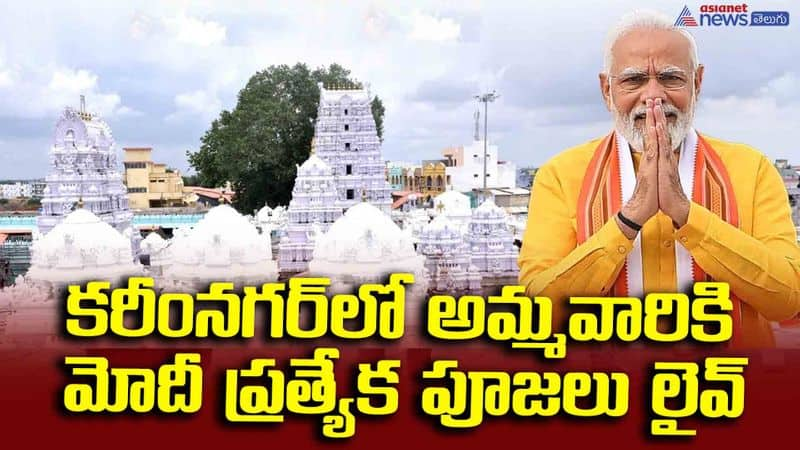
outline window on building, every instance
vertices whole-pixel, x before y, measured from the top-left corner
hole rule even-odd
[[[344,127],[344,131],[349,131],[349,124],[345,124]]]
[[[346,175],[352,175],[352,165],[348,164],[345,167],[346,171]]]
[[[347,189],[346,194],[346,199],[350,200],[353,199],[354,199],[354,190],[352,189]]]
[[[344,109],[344,115],[348,115],[348,109]]]
[[[345,150],[350,150],[350,143],[348,142],[349,143],[345,143]]]
[[[473,175],[474,178],[477,178],[478,176],[477,172],[476,174]]]

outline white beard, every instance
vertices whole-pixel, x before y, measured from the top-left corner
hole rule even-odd
[[[628,115],[621,115],[615,106],[612,98],[610,98],[612,111],[614,116],[615,130],[624,137],[635,151],[640,152],[644,150],[644,125],[640,128],[636,127],[635,122],[636,115],[646,113],[646,106],[640,105],[632,109]],[[680,110],[672,105],[666,104],[662,104],[665,114],[670,112],[675,113],[677,120],[673,123],[667,123],[667,131],[670,137],[670,142],[674,150],[678,149],[691,129],[695,110],[695,94],[693,93],[686,112]]]

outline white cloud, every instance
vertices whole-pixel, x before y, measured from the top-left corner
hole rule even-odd
[[[98,77],[90,72],[82,69],[76,70],[62,69],[54,72],[50,81],[48,88],[53,91],[85,91],[94,88],[97,84]]]
[[[116,93],[105,93],[100,91],[98,85],[98,76],[87,70],[81,69],[75,70],[68,68],[59,68],[54,71],[46,88],[40,90],[43,96],[48,98],[45,105],[51,111],[60,109],[68,105],[75,105],[81,95],[85,95],[87,102],[87,109],[102,116],[112,116],[121,105],[121,97]]]
[[[0,88],[7,87],[11,86],[13,82],[11,72],[8,70],[4,70],[0,71]]]
[[[165,120],[170,121],[180,120],[189,117],[199,117],[206,120],[210,120],[218,115],[222,108],[221,101],[215,93],[211,93],[205,90],[197,90],[195,91],[182,93],[175,96],[174,101],[176,111],[167,116]]]
[[[764,86],[759,89],[759,92],[763,95],[771,96],[780,102],[784,100],[796,98],[800,95],[800,78],[795,73],[787,72],[780,76],[771,80]]]
[[[114,115],[118,117],[139,117],[144,115],[144,113],[140,111],[134,109],[127,106],[121,106],[115,110]]]
[[[129,26],[129,32],[131,37],[137,40],[141,40],[149,37],[155,28],[155,20],[150,16],[141,12],[136,12],[131,19]]]
[[[0,48],[0,88],[7,87],[12,85],[15,77],[10,68],[5,67],[5,59],[3,55],[4,52]]]
[[[205,47],[223,43],[226,37],[226,27],[216,22],[210,20],[204,21],[181,13],[173,17],[165,18],[163,22],[167,32],[173,36],[180,43],[195,45]],[[141,19],[138,23],[139,28],[143,28]]]
[[[372,5],[364,18],[364,31],[367,36],[372,39],[379,39],[384,37],[387,32],[387,16],[381,11],[380,11]]]
[[[749,144],[764,152],[771,158],[788,158],[796,162],[800,156],[800,151],[789,143],[800,141],[800,129],[796,126],[800,121],[800,79],[793,71],[788,71],[768,81],[751,95],[730,95],[721,97],[701,99],[698,107],[697,122],[699,129],[712,135],[727,140]]]
[[[100,90],[99,76],[88,70],[54,66],[56,67],[46,67],[28,68],[21,70],[18,76],[9,76],[5,83],[0,82],[0,110],[17,117],[32,118],[54,117],[65,106],[77,106],[80,95],[85,95],[88,109],[93,112],[105,117],[114,116],[119,113],[130,115],[134,110],[121,104],[121,96],[117,93]]]
[[[225,43],[227,35],[227,28],[220,23],[210,20],[204,20],[188,15],[183,11],[160,19],[138,10],[130,18],[128,26],[128,35],[136,41],[144,41],[150,39],[164,46],[166,40],[180,44],[201,47],[208,47]]]
[[[626,0],[609,5],[581,0],[570,9],[554,2],[416,1],[412,4],[369,0],[342,3],[313,1],[177,2],[91,2],[92,15],[68,2],[29,1],[8,3],[8,14],[0,15],[0,117],[14,120],[0,120],[0,156],[17,150],[18,138],[41,138],[43,143],[30,146],[46,153],[51,125],[64,105],[76,105],[82,92],[91,110],[113,111],[112,123],[118,142],[153,145],[169,164],[182,168],[186,149],[198,146],[203,132],[222,109],[235,107],[237,94],[252,74],[274,64],[307,63],[311,68],[336,62],[353,71],[353,76],[369,82],[387,106],[383,158],[434,159],[445,146],[467,142],[472,136],[474,104],[468,94],[496,89],[503,97],[489,107],[490,136],[500,144],[502,157],[524,164],[540,164],[558,151],[609,131],[597,88],[596,74],[602,62],[602,43],[608,27],[624,13],[636,7],[637,2]],[[708,29],[694,31],[707,69],[698,129],[724,139],[739,140],[800,162],[800,155],[790,144],[798,139],[800,71],[797,60],[788,57],[800,44],[800,34],[778,27],[770,30]],[[439,79],[444,87],[472,86],[462,103],[437,101],[436,94],[412,99],[423,83]],[[44,164],[30,156],[18,159],[32,168]],[[28,17],[35,21],[34,30],[18,17]],[[25,120],[45,118],[46,126]],[[740,61],[760,61],[756,66]],[[666,7],[667,14],[679,12]]]
[[[412,14],[411,23],[411,29],[408,37],[413,40],[441,42],[454,41],[458,40],[461,34],[461,25],[452,18],[439,18],[416,11]]]
[[[697,128],[702,131],[725,140],[746,143],[762,151],[772,159],[783,157],[795,161],[800,158],[800,151],[792,144],[800,139],[800,129],[796,126],[800,121],[800,103],[779,102],[776,98],[762,95],[751,97],[729,96],[722,98],[707,99],[699,104],[697,116]]]

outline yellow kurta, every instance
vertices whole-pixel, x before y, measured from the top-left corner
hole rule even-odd
[[[783,180],[771,162],[761,153],[746,145],[730,143],[702,135],[717,153],[728,171],[737,201],[740,222],[738,230],[699,204],[692,203],[687,224],[676,231],[670,218],[660,212],[645,224],[641,232],[644,292],[675,292],[677,288],[674,245],[683,245],[703,270],[716,280],[729,283],[733,292],[744,302],[742,331],[744,345],[752,347],[766,347],[775,345],[769,321],[783,320],[800,313],[800,251]],[[597,139],[567,150],[548,161],[537,173],[531,195],[528,221],[519,258],[520,281],[529,296],[548,296],[554,301],[559,319],[563,313],[563,304],[569,296],[607,296],[633,246],[613,219],[581,245],[577,246],[576,229],[577,201],[587,167],[601,139]],[[634,161],[638,163],[638,154],[634,153]]]

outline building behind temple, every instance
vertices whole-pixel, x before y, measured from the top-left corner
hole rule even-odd
[[[483,189],[484,161],[484,140],[474,140],[471,144],[462,147],[446,149],[443,155],[448,159],[453,159],[454,165],[446,168],[446,175],[454,189],[463,192]],[[486,188],[516,188],[516,166],[513,162],[499,160],[498,146],[490,142],[486,147]]]
[[[130,229],[133,215],[129,209],[125,186],[118,168],[113,136],[108,125],[96,115],[86,112],[82,96],[80,111],[67,106],[56,124],[49,160],[50,169],[45,181],[41,212],[37,220],[38,231],[44,235],[51,230],[82,201],[83,207],[120,232]]]
[[[124,149],[124,177],[130,207],[134,209],[143,209],[161,207],[180,207],[188,204],[193,194],[191,190],[185,190],[180,171],[168,167],[162,163],[157,163],[152,160],[152,147],[129,147]]]
[[[538,170],[538,168],[534,167],[523,167],[517,169],[517,173],[516,186],[519,188],[531,189],[533,185],[533,181]]]

